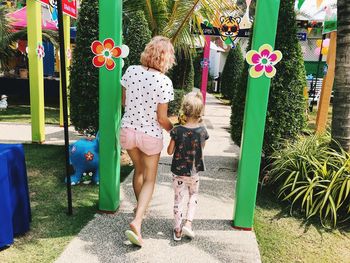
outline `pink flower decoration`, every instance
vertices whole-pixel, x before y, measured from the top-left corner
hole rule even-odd
[[[256,78],[261,77],[264,73],[266,77],[271,78],[276,74],[276,68],[274,67],[282,58],[282,54],[281,52],[277,50],[273,51],[272,47],[267,44],[263,44],[259,49],[259,51],[253,50],[249,50],[251,51],[247,52],[246,59],[248,64],[252,66],[249,71],[251,77]]]

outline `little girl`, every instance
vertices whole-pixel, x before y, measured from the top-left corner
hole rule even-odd
[[[185,96],[181,107],[181,111],[185,120],[185,124],[173,128],[170,133],[171,140],[167,149],[168,154],[173,156],[171,170],[173,174],[173,185],[175,193],[174,206],[174,215],[175,223],[173,235],[175,241],[181,240],[182,235],[192,238],[196,235],[192,229],[192,223],[197,203],[197,199],[199,184],[199,171],[204,171],[205,167],[203,159],[203,149],[205,145],[205,141],[209,138],[207,131],[204,127],[200,125],[203,111],[203,99],[201,93],[190,93]],[[189,195],[189,200],[187,204],[187,214],[185,223],[182,227],[182,223],[184,211],[182,205],[183,197],[187,191]]]

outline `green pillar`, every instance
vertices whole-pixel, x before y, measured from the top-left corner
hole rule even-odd
[[[120,199],[120,156],[119,135],[119,125],[121,117],[121,87],[120,83],[121,75],[121,58],[115,59],[116,65],[114,69],[110,71],[104,67],[100,68],[99,81],[99,112],[100,164],[99,168],[100,176],[99,209],[103,211],[112,212],[118,210]],[[112,38],[117,46],[121,46],[122,42],[122,0],[109,1],[107,0],[99,0],[99,37],[101,42],[107,38]]]
[[[36,50],[38,46],[38,44],[42,44],[41,14],[41,5],[39,1],[33,0],[27,0],[27,13],[28,47],[29,71],[30,96],[31,112],[32,141],[39,143],[45,141],[45,127],[44,104],[44,92],[43,69],[43,60],[37,56]]]
[[[236,189],[235,208],[235,212],[233,226],[237,228],[248,229],[252,229],[256,198],[261,158],[265,124],[270,85],[270,78],[263,75],[258,78],[253,78],[249,76],[248,81],[246,103],[244,118],[240,160],[239,163]],[[258,0],[256,6],[256,10],[252,42],[252,50],[258,50],[263,44],[268,44],[274,48],[277,26],[280,0]]]

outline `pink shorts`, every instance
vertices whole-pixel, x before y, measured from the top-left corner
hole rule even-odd
[[[147,155],[153,155],[158,154],[162,151],[163,147],[163,140],[148,135],[142,132],[136,131],[132,129],[128,128],[122,128],[120,131],[120,143],[122,148],[126,150],[130,150],[136,148],[137,148],[141,151]]]

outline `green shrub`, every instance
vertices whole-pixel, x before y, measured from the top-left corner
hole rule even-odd
[[[174,89],[174,100],[169,103],[168,106],[168,115],[178,115],[182,101],[183,97],[184,96],[186,92],[184,90],[178,89]]]
[[[201,63],[203,57],[203,53],[202,52],[198,52],[194,55],[193,59],[194,75],[194,87],[199,88],[201,87],[202,69],[201,66],[200,62]]]
[[[90,48],[91,43],[98,38],[98,1],[90,0],[84,0],[81,6],[77,23],[77,28],[76,47],[73,53],[73,57],[70,75],[71,73],[70,88],[70,97],[71,111],[70,115],[72,123],[78,131],[90,133],[95,133],[98,129],[98,120],[99,104],[98,100],[99,76],[98,69],[95,68],[92,63],[93,54]]]
[[[236,47],[230,50],[223,70],[222,75],[221,88],[221,92],[224,98],[227,99],[232,100],[234,95],[237,91],[237,87],[242,76],[242,72],[244,64],[243,56],[242,54],[240,45],[238,44]]]
[[[350,154],[344,151],[337,152],[330,147],[330,139],[329,135],[321,137],[315,135],[307,137],[299,137],[295,142],[285,141],[284,148],[273,153],[270,158],[271,163],[269,167],[268,177],[270,183],[277,189],[278,198],[291,203],[290,209],[291,213],[296,210],[302,212],[307,219],[318,217],[322,225],[335,227],[339,221],[343,221],[349,218],[350,212]]]
[[[169,73],[169,75],[172,80],[174,88],[178,89],[182,89],[188,92],[192,91],[192,90],[194,86],[194,69],[193,65],[192,56],[188,55],[185,55],[185,52],[179,49],[176,53],[176,64]]]
[[[133,14],[134,15],[127,20],[123,22],[128,24],[125,31],[125,38],[124,36],[125,44],[129,47],[130,51],[128,56],[125,60],[124,72],[128,66],[133,65],[140,65],[140,57],[146,45],[151,39],[151,32],[149,29],[147,21],[145,15],[143,11],[138,11]]]
[[[303,90],[306,85],[305,71],[301,49],[297,37],[296,19],[294,9],[294,0],[281,1],[276,39],[275,49],[281,51],[283,55],[282,60],[276,66],[277,72],[276,76],[272,79],[266,121],[263,149],[268,156],[274,149],[278,148],[280,139],[295,139],[305,126],[306,122],[305,114],[306,104],[303,95]],[[231,133],[233,140],[238,144],[240,144],[245,103],[246,89],[248,74],[248,67],[246,62],[238,90],[234,97],[232,102]]]

